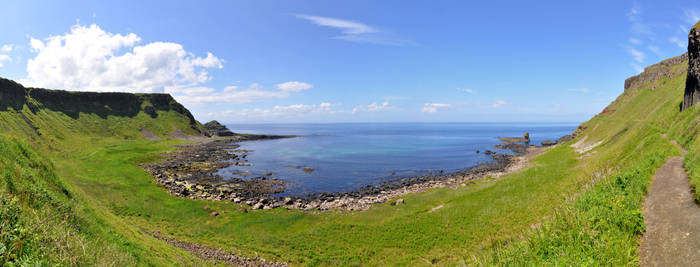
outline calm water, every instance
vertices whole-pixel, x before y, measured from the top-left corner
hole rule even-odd
[[[570,133],[577,127],[576,123],[531,123],[525,124],[519,123],[340,123],[338,124],[234,124],[226,125],[233,131],[239,133],[257,133],[305,136],[298,138],[241,142],[241,149],[251,150],[246,158],[254,165],[250,166],[232,166],[219,171],[224,177],[238,177],[247,179],[273,172],[273,177],[286,180],[289,184],[286,192],[280,195],[302,195],[319,192],[337,192],[351,190],[388,179],[420,175],[432,171],[443,170],[447,172],[456,171],[491,161],[490,157],[483,154],[486,149],[502,152],[492,147],[499,142],[498,137],[522,136],[526,131],[530,132],[531,139],[535,145],[546,139],[554,139]],[[313,172],[304,172],[303,167],[313,167]],[[236,173],[250,171],[246,177]]]

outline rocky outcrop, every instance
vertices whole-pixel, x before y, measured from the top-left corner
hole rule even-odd
[[[682,67],[676,67],[688,60],[688,53],[683,53],[685,54],[665,60],[653,65],[646,67],[643,72],[635,76],[633,76],[625,80],[624,87],[625,91],[632,89],[638,89],[643,85],[655,82],[667,77],[669,79],[682,74],[686,69]],[[660,85],[652,83],[650,89],[654,89]]]
[[[236,134],[231,131],[225,126],[221,124],[218,121],[214,120],[204,124],[205,128],[209,131],[211,135],[216,136],[220,136],[224,137],[229,136],[233,136]]]
[[[697,23],[691,30],[689,34],[688,47],[688,52],[689,58],[685,92],[683,102],[681,107],[681,111],[687,109],[700,102],[700,27]]]

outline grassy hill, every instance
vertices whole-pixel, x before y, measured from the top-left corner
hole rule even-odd
[[[174,149],[171,145],[185,142],[168,138],[178,130],[190,134],[198,134],[204,130],[186,110],[166,95],[92,94],[24,88],[10,81],[0,79],[0,164],[3,168],[0,183],[2,229],[16,229],[0,236],[3,262],[39,262],[73,265],[161,265],[216,264],[195,257],[147,234],[155,230],[170,238],[204,245],[248,257],[258,255],[269,260],[280,260],[295,265],[401,265],[464,264],[563,265],[588,263],[592,265],[635,265],[638,261],[638,237],[644,230],[641,204],[654,172],[669,157],[681,153],[669,140],[675,139],[688,149],[686,164],[694,186],[700,185],[700,140],[696,138],[700,125],[698,106],[679,113],[685,82],[686,59],[680,58],[649,67],[642,75],[628,82],[625,91],[600,114],[582,124],[576,139],[553,148],[534,159],[530,168],[497,179],[486,178],[456,189],[445,188],[404,196],[406,205],[382,204],[362,212],[312,212],[276,210],[240,212],[238,205],[228,202],[173,198],[139,167],[140,163],[158,160],[160,154]],[[150,141],[140,133],[143,128],[162,138]],[[220,212],[221,216],[212,217],[204,206]]]

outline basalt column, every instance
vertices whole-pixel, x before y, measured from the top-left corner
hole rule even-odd
[[[681,111],[687,109],[700,102],[700,22],[691,29],[689,34],[688,47],[688,54],[689,58],[686,85],[684,97],[681,109]]]

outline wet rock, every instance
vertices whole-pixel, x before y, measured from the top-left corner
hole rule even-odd
[[[557,143],[562,143],[570,141],[574,139],[574,136],[572,135],[567,135],[560,137],[557,141]]]
[[[550,140],[544,140],[546,141],[542,141],[541,144],[543,146],[552,146],[557,144],[558,143]]]

